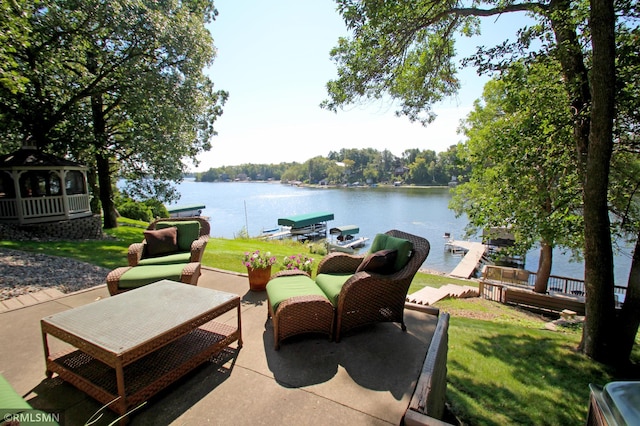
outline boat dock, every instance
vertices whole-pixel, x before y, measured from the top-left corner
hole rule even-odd
[[[289,238],[292,236],[290,229],[282,228],[278,229],[265,231],[264,230],[260,238],[267,240],[269,240]]]
[[[448,243],[450,246],[464,250],[466,253],[456,268],[449,274],[450,276],[468,279],[472,276],[485,253],[487,249],[487,246],[479,242],[459,241],[449,241]]]

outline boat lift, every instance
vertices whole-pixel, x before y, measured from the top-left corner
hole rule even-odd
[[[338,251],[348,253],[353,253],[358,248],[362,248],[369,239],[370,238],[363,237],[355,238],[355,235],[359,233],[359,227],[355,225],[345,225],[331,228],[329,232],[334,238],[328,242],[328,247],[329,251]]]

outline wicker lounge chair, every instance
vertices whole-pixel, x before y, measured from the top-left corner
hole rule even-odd
[[[381,236],[385,235],[410,242],[410,257],[404,256],[402,263],[407,263],[399,269],[395,268],[389,273],[382,273],[362,271],[356,272],[365,259],[366,255],[355,255],[338,252],[331,253],[320,262],[317,271],[316,282],[323,290],[336,309],[334,338],[338,342],[343,333],[356,327],[379,322],[393,322],[400,323],[402,330],[406,331],[404,320],[404,308],[407,292],[414,276],[429,254],[430,245],[427,239],[396,230],[391,230]],[[374,240],[371,251],[373,252],[377,240]]]
[[[128,266],[173,264],[182,263],[201,262],[209,237],[210,229],[210,225],[207,220],[199,217],[184,217],[180,218],[165,218],[157,219],[148,226],[147,231],[154,231],[176,226],[177,230],[177,248],[176,252],[164,253],[161,255],[151,255],[146,238],[140,243],[135,243],[130,246],[128,252]]]

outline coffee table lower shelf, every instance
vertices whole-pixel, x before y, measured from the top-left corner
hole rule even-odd
[[[116,372],[114,368],[79,350],[72,350],[52,355],[47,358],[46,365],[48,372],[56,373],[63,379],[102,403],[108,406],[122,416],[190,371],[227,348],[232,343],[239,340],[240,334],[238,328],[211,321],[170,343],[152,352],[124,367],[125,395],[125,403],[119,400],[111,405],[113,401],[119,399]]]

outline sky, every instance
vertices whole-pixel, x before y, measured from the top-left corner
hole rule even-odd
[[[408,148],[428,149],[440,152],[464,139],[457,132],[459,123],[471,110],[474,100],[481,96],[482,88],[488,77],[478,77],[473,69],[462,70],[459,76],[462,88],[456,97],[441,102],[433,109],[438,117],[427,127],[395,115],[396,110],[389,100],[348,106],[336,113],[319,108],[320,103],[327,98],[326,83],[336,77],[336,65],[330,60],[330,50],[337,44],[338,38],[349,34],[333,0],[214,0],[219,15],[208,27],[212,34],[218,55],[207,72],[218,90],[229,91],[229,98],[214,126],[218,134],[211,140],[212,150],[198,155],[199,165],[191,167],[195,171],[205,171],[211,168],[251,163],[260,164],[277,164],[283,162],[303,162],[316,156],[324,156],[344,148],[373,148],[380,151],[387,149],[398,157]],[[500,16],[483,25],[482,45],[493,39],[503,41],[508,28],[519,28],[521,17]],[[457,49],[460,55],[473,53],[480,39],[464,39]]]

